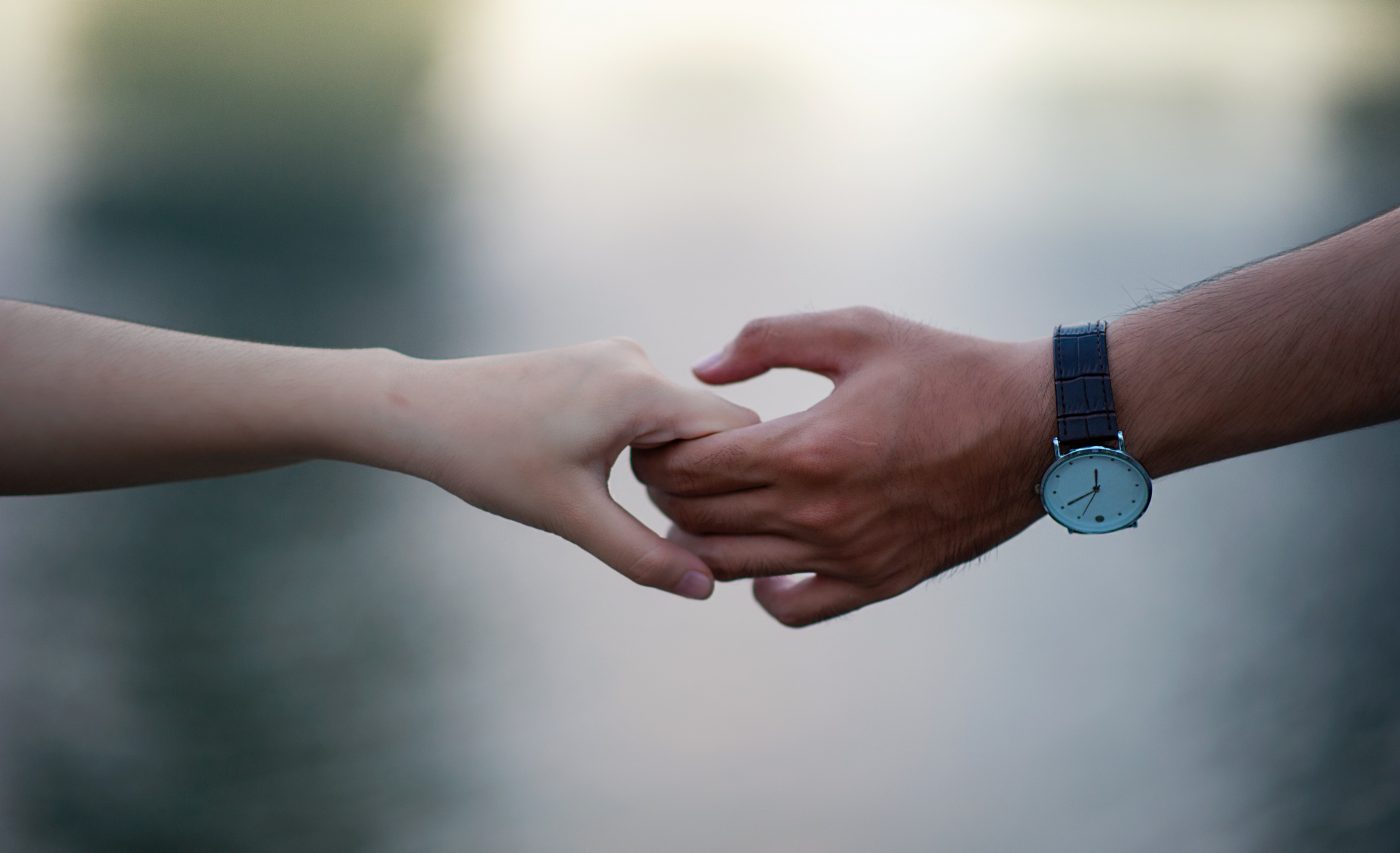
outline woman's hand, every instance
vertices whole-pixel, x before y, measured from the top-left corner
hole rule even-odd
[[[654,534],[611,500],[606,484],[610,468],[624,447],[661,445],[755,423],[758,417],[703,390],[682,388],[660,377],[636,343],[615,339],[542,352],[444,361],[422,361],[384,349],[328,350],[276,346],[186,334],[30,304],[0,301],[0,494],[34,494],[99,489],[249,472],[323,457],[396,470],[430,480],[483,509],[569,538],[636,582],[703,599],[712,592],[713,574],[698,557]]]
[[[366,462],[416,475],[483,509],[568,538],[635,582],[699,600],[712,594],[713,573],[696,555],[654,533],[611,499],[607,486],[610,469],[623,449],[695,438],[759,422],[756,414],[703,390],[683,388],[662,377],[636,343],[621,338],[538,352],[445,361],[398,360],[384,383],[382,445]]]

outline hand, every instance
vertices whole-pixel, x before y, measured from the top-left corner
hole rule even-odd
[[[623,449],[695,438],[758,422],[756,414],[705,391],[683,388],[661,377],[637,343],[616,339],[539,352],[437,362],[406,360],[394,372],[386,394],[391,419],[379,433],[391,437],[375,463],[428,479],[480,508],[559,535],[573,541],[633,581],[696,599],[708,598],[713,588],[713,575],[698,557],[651,531],[613,501],[607,489],[608,472]]]
[[[633,466],[659,508],[677,524],[669,537],[704,560],[721,580],[755,577],[754,594],[761,606],[786,626],[804,626],[899,594],[946,569],[980,555],[1028,526],[1043,513],[1033,488],[1050,457],[1054,424],[1049,341],[1010,345],[945,332],[865,308],[755,320],[721,352],[696,367],[697,376],[707,383],[724,384],[755,377],[774,367],[795,367],[819,373],[835,382],[832,394],[805,412],[695,440],[632,454]],[[800,581],[777,576],[812,572]]]

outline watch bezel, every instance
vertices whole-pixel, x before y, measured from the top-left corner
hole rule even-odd
[[[1099,535],[1117,532],[1136,526],[1151,502],[1153,487],[1152,479],[1140,462],[1123,450],[1105,446],[1093,445],[1074,449],[1066,453],[1060,453],[1057,438],[1054,443],[1056,457],[1047,468],[1037,488],[1043,509],[1050,518],[1071,533],[1083,535]],[[1145,482],[1146,496],[1138,512],[1128,521],[1118,526],[1102,530],[1079,530],[1063,521],[1052,512],[1046,497],[1049,479],[1057,469],[1071,461],[1091,454],[1096,455],[1108,455],[1124,461],[1136,470]]]

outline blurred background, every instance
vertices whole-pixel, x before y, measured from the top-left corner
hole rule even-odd
[[[0,502],[0,849],[20,851],[1090,851],[1393,850],[1400,835],[1400,430],[1394,424],[1236,460],[1164,480],[1142,528],[1119,537],[1070,537],[1044,521],[978,563],[846,619],[794,633],[767,619],[739,584],[701,606],[632,586],[564,542],[474,511],[425,483],[328,463],[210,482]],[[1377,0],[670,0],[405,0],[349,3],[326,0],[7,0],[0,16],[0,294],[210,334],[313,346],[389,346],[425,358],[536,348],[619,334],[635,337],[676,378],[753,316],[865,303],[948,328],[1007,339],[1049,335],[1054,324],[1115,316],[1156,294],[1342,228],[1400,201],[1400,3]],[[824,381],[787,373],[733,389],[732,397],[773,417],[819,400]],[[613,487],[648,522],[661,523],[624,466]]]

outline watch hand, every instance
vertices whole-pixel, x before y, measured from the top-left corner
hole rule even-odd
[[[1068,502],[1067,506],[1072,505],[1084,499],[1093,495],[1097,490],[1097,488],[1091,490],[1076,498]]]
[[[1099,487],[1099,472],[1096,467],[1094,470],[1094,490],[1097,491]]]
[[[1097,486],[1090,494],[1090,499],[1086,504],[1079,517],[1082,519],[1087,512],[1098,492]]]

